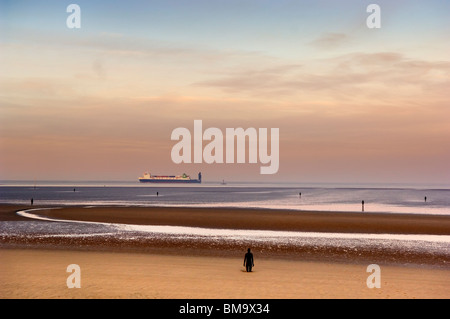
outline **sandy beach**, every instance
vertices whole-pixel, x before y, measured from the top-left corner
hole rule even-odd
[[[326,247],[270,247],[263,242],[251,247],[255,255],[255,267],[253,273],[246,273],[242,263],[247,243],[233,242],[207,242],[177,239],[172,241],[166,239],[130,240],[125,242],[113,237],[38,237],[2,236],[0,243],[0,298],[7,298],[191,298],[265,298],[285,299],[308,298],[450,298],[450,270],[448,256],[401,254],[393,250],[357,250]],[[85,220],[101,222],[148,225],[169,225],[217,228],[231,228],[312,231],[368,232],[383,233],[388,231],[395,233],[450,234],[450,220],[445,216],[403,215],[340,213],[324,213],[258,210],[241,211],[230,209],[195,209],[181,208],[68,207],[61,209],[39,211],[39,215],[60,219]],[[18,216],[15,212],[29,206],[0,205],[0,221],[29,222],[30,219]],[[69,264],[78,264],[81,269],[81,289],[68,289],[66,285],[67,274],[66,269]],[[367,266],[374,263],[381,267],[381,289],[371,289],[367,288]]]
[[[388,266],[381,265],[382,281],[380,289],[369,289],[365,283],[369,274],[366,270],[367,265],[341,264],[322,262],[307,262],[270,259],[257,259],[253,273],[245,273],[241,258],[232,258],[185,256],[172,256],[153,254],[69,251],[51,250],[17,250],[1,249],[0,254],[1,261],[0,278],[0,298],[165,298],[177,299],[182,298],[255,299],[340,298],[446,298],[450,297],[448,285],[450,278],[450,270],[425,269]],[[66,283],[69,274],[65,271],[69,264],[79,264],[81,271],[81,289],[68,289]]]

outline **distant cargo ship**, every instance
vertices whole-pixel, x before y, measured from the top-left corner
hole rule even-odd
[[[198,179],[191,179],[190,176],[185,174],[176,176],[164,176],[150,175],[152,174],[146,172],[143,177],[139,177],[139,181],[141,182],[150,183],[201,183],[202,178],[202,174],[198,172]]]

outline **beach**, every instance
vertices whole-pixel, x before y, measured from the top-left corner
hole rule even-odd
[[[194,299],[198,298],[231,299],[286,299],[309,298],[449,298],[450,270],[428,269],[388,266],[382,266],[382,281],[380,289],[369,289],[366,285],[367,274],[365,265],[346,264],[323,262],[308,262],[271,259],[256,259],[254,271],[250,274],[244,271],[241,258],[235,258],[187,256],[172,256],[156,254],[53,250],[37,250],[1,249],[0,253],[1,263],[0,294],[1,298],[121,298]],[[66,280],[69,275],[66,271],[66,267],[74,262],[81,267],[81,289],[67,289]]]
[[[284,242],[278,244],[268,240],[236,239],[165,234],[154,236],[150,233],[126,232],[121,228],[117,234],[100,232],[92,236],[49,233],[48,226],[59,224],[69,227],[84,227],[84,224],[34,220],[16,215],[17,211],[29,209],[30,206],[0,205],[0,221],[18,230],[14,225],[45,225],[30,236],[21,236],[19,231],[3,232],[0,243],[0,298],[7,298],[205,298],[264,298],[284,299],[313,298],[450,298],[450,271],[448,251],[440,254],[433,251],[370,245],[352,246],[335,246],[327,244]],[[450,221],[447,216],[403,215],[289,211],[195,208],[125,207],[92,207],[76,206],[33,211],[41,217],[62,220],[72,220],[125,225],[157,225],[214,229],[270,230],[276,232],[336,232],[356,235],[365,232],[379,234],[389,233],[398,234],[450,235]],[[81,269],[81,289],[68,289],[66,266],[77,263]],[[381,269],[381,288],[369,289],[366,283],[369,274],[366,267],[371,264],[378,264]],[[255,257],[255,266],[253,273],[246,273],[243,264],[244,254],[250,244]],[[64,228],[65,233],[72,228]]]

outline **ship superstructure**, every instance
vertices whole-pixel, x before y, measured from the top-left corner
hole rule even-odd
[[[175,176],[155,175],[151,175],[151,174],[147,172],[145,173],[144,173],[143,177],[139,177],[139,181],[141,182],[154,183],[201,183],[202,177],[201,173],[202,172],[198,173],[198,179],[193,179],[188,175],[184,174]]]

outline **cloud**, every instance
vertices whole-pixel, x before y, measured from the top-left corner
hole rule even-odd
[[[445,87],[450,85],[450,61],[432,61],[412,59],[404,55],[394,52],[380,52],[378,53],[353,53],[316,61],[302,62],[302,68],[295,65],[281,65],[277,67],[256,69],[245,69],[228,74],[221,78],[209,79],[195,84],[199,86],[213,87],[229,93],[239,93],[254,96],[272,96],[278,99],[284,96],[309,95],[313,98],[317,98],[321,93],[331,97],[354,96],[382,96],[401,97],[405,94],[417,95],[422,90],[431,92],[437,97],[446,97]]]
[[[65,34],[56,32],[52,33],[47,31],[43,32],[39,30],[15,28],[11,28],[8,33],[14,40],[0,44],[4,46],[15,44],[20,44],[23,48],[28,46],[33,48],[37,46],[57,51],[67,48],[75,48],[76,52],[81,52],[89,54],[100,54],[121,57],[128,57],[134,59],[144,58],[172,60],[176,60],[186,63],[190,63],[214,61],[222,61],[235,58],[240,59],[268,58],[260,51],[238,50],[221,50],[195,44],[174,42],[145,37],[133,36],[114,33],[103,32],[86,35],[73,35],[69,37]]]
[[[92,65],[92,69],[95,75],[99,78],[104,78],[105,76],[105,69],[103,63],[100,59],[95,59]]]
[[[350,37],[345,34],[341,33],[326,33],[321,35],[321,36],[309,43],[312,46],[319,49],[328,50],[336,48],[346,44],[350,41]]]

